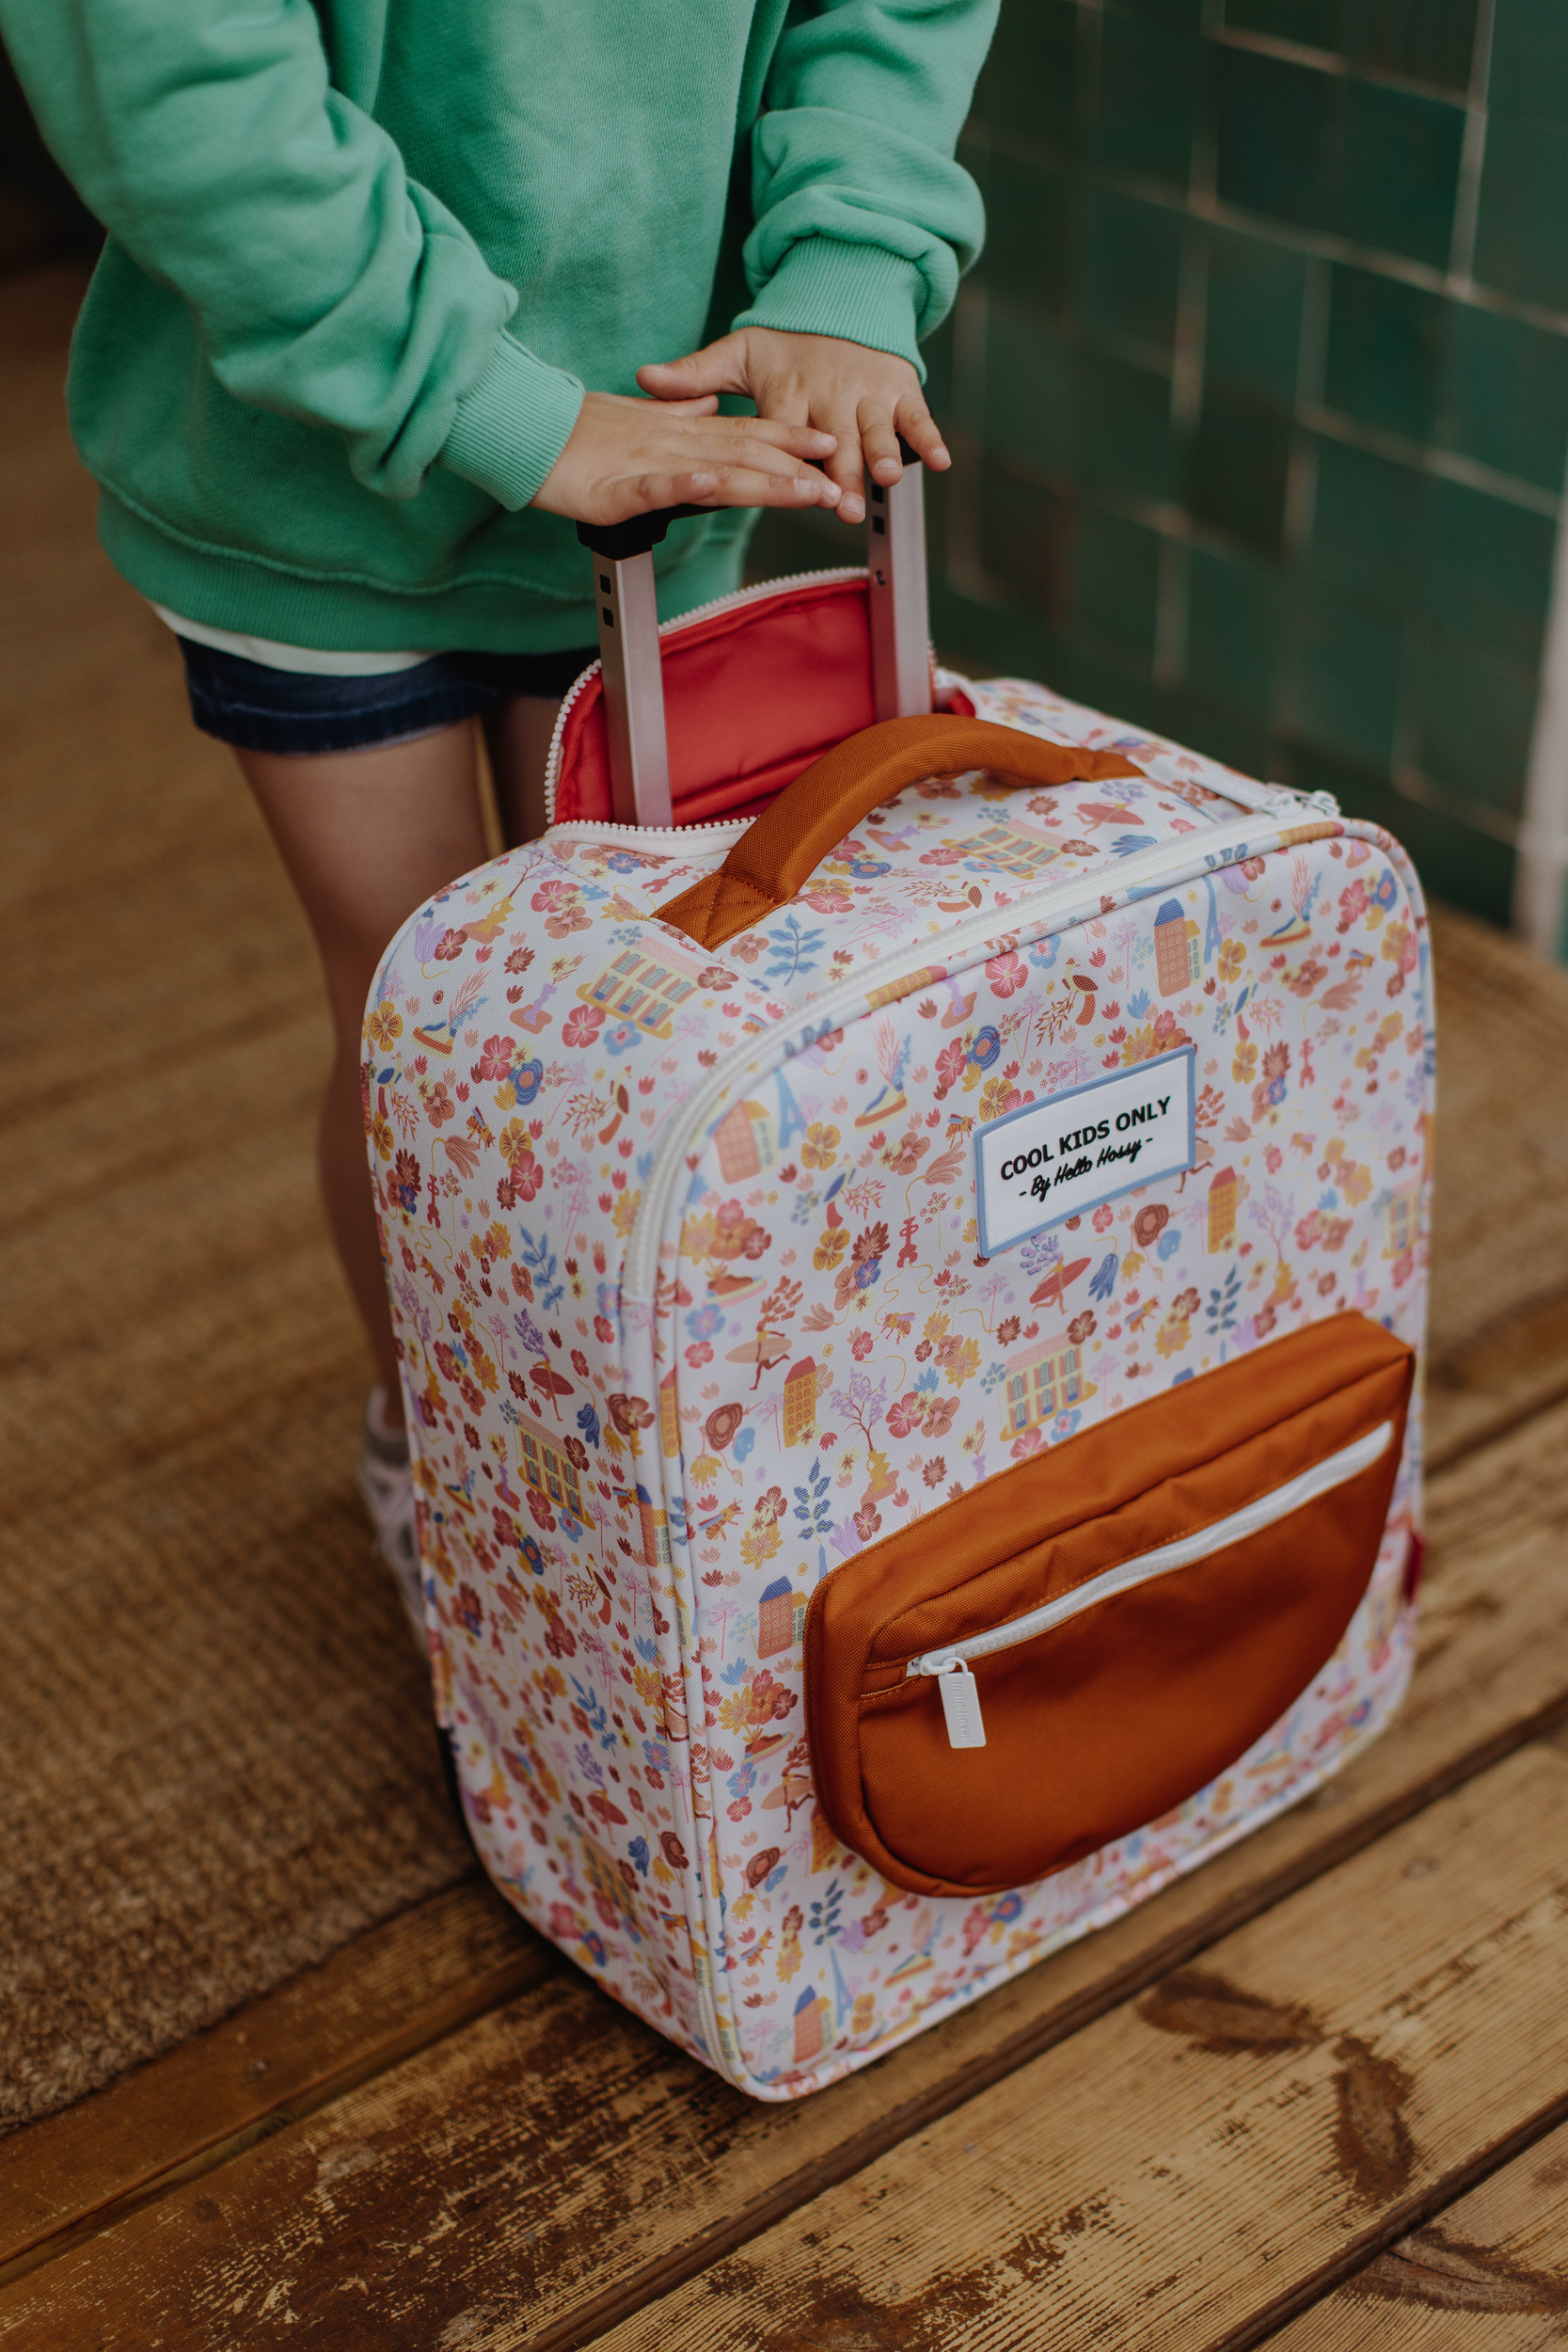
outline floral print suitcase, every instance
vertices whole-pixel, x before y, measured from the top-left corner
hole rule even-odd
[[[746,594],[663,630],[675,826],[612,821],[600,674],[573,690],[552,754],[553,825],[420,909],[391,946],[366,1017],[366,1117],[410,1420],[435,1689],[473,1839],[497,1886],[617,1998],[749,2093],[790,2099],[828,2083],[1144,1899],[1316,1787],[1387,1722],[1408,1677],[1419,1550],[1419,1404],[1433,1047],[1425,917],[1409,860],[1383,832],[1015,680],[938,679],[938,713],[871,723],[866,574],[845,571]]]

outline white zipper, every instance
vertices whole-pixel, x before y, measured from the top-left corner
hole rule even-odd
[[[1130,1559],[1006,1624],[911,1660],[904,1677],[940,1677],[952,1746],[984,1746],[985,1738],[977,1693],[970,1669],[973,1661],[1020,1645],[1060,1627],[1109,1598],[1191,1565],[1280,1521],[1363,1472],[1382,1456],[1393,1438],[1393,1422],[1388,1420],[1267,1495],[1202,1530]],[[956,1715],[963,1737],[954,1737]]]
[[[763,600],[782,590],[808,585],[832,584],[868,577],[865,564],[827,568],[787,576],[727,593],[694,606],[658,627],[661,641],[691,625],[725,609],[739,609]],[[578,699],[600,675],[602,664],[597,659],[584,669],[562,701],[551,739],[545,776],[546,827],[553,826],[562,741],[566,722]],[[641,833],[652,829],[624,826],[608,820],[594,823],[594,833]],[[698,822],[660,831],[700,833],[717,828]]]

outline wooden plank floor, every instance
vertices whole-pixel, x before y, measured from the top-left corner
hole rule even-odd
[[[74,2352],[249,2344],[403,2347],[805,2346],[1244,2345],[1286,2326],[1300,2346],[1414,2343],[1411,2313],[1508,2324],[1507,2347],[1568,2313],[1562,2205],[1536,2145],[1568,2118],[1568,1405],[1553,1406],[1452,1461],[1433,1478],[1422,1664],[1397,1725],[1316,1798],[1128,1917],[849,2081],[799,2106],[758,2106],[728,2090],[619,2011],[472,1885],[440,1897],[112,2090],[0,2144],[0,2347]]]

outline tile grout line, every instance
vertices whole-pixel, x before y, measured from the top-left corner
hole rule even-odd
[[[1454,294],[1471,285],[1487,131],[1491,55],[1497,0],[1479,0],[1473,52],[1472,71],[1456,196],[1449,273]]]
[[[1513,927],[1541,954],[1556,961],[1563,952],[1565,881],[1568,877],[1568,527],[1560,516],[1539,681],[1539,695],[1527,772],[1513,905]]]

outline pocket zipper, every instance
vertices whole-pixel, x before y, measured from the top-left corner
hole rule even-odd
[[[1003,1626],[912,1659],[904,1677],[938,1677],[951,1747],[984,1747],[987,1739],[971,1661],[1015,1646],[1057,1628],[1107,1598],[1192,1565],[1274,1524],[1361,1473],[1382,1456],[1392,1439],[1393,1424],[1389,1420],[1258,1501],[1198,1532],[1136,1556]]]

